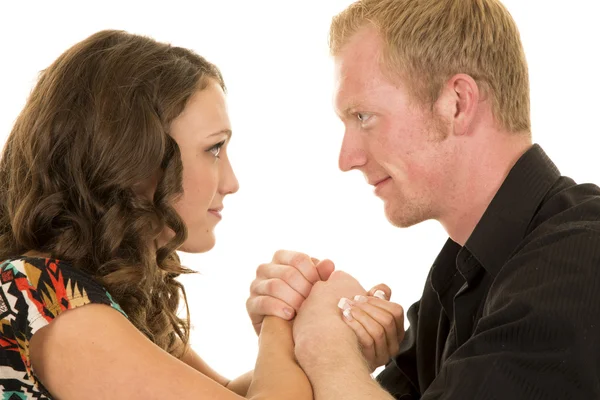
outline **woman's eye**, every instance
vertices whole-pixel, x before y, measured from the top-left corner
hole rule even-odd
[[[211,147],[208,151],[212,153],[216,158],[219,158],[219,155],[222,148],[225,142],[226,141],[221,141],[223,142],[218,143]]]

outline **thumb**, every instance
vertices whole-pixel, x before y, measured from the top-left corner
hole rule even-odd
[[[379,291],[383,292],[385,296],[385,300],[390,300],[392,292],[390,287],[385,284],[382,283],[375,286],[369,290],[368,295],[370,296],[374,296],[375,292]]]
[[[333,261],[326,259],[321,261],[316,265],[316,267],[317,271],[322,281],[324,281],[328,280],[332,273],[334,272],[335,268]]]

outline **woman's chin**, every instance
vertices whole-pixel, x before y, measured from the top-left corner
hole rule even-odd
[[[188,237],[188,241],[187,239],[178,250],[179,251],[187,253],[202,253],[206,252],[210,250],[215,247],[216,240],[215,236],[213,232],[207,232],[200,238],[196,238],[196,239]]]

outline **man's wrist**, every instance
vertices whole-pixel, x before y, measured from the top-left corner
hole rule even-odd
[[[301,341],[296,343],[296,356],[301,366],[311,382],[315,398],[372,399],[392,400],[389,394],[383,390],[371,376],[368,365],[361,353],[357,343],[348,343],[346,338],[327,345],[322,342],[317,346],[309,342],[301,343]]]
[[[361,352],[356,338],[353,332],[348,331],[335,337],[318,336],[314,336],[297,339],[295,346],[296,357],[299,363],[308,375],[312,372],[316,375],[320,375],[321,371],[333,371],[341,365],[348,366],[352,365],[359,374],[363,371],[369,376],[369,368]]]

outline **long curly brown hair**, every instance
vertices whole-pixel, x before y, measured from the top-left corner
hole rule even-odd
[[[104,286],[129,316],[131,322],[153,342],[172,354],[178,353],[177,337],[186,345],[189,340],[189,314],[184,287],[176,279],[180,274],[192,272],[181,266],[176,250],[187,238],[186,226],[171,204],[182,194],[182,164],[178,145],[169,135],[170,124],[183,110],[189,98],[213,79],[225,90],[221,73],[215,66],[190,50],[158,42],[150,38],[121,31],[105,30],[92,35],[64,52],[55,62],[42,72],[6,142],[0,163],[0,260],[16,257],[30,251],[48,254],[88,273]],[[153,179],[158,179],[153,198],[145,198],[138,190]],[[169,227],[175,234],[169,242],[157,248],[156,239]],[[186,318],[177,317],[180,298],[185,302]]]

